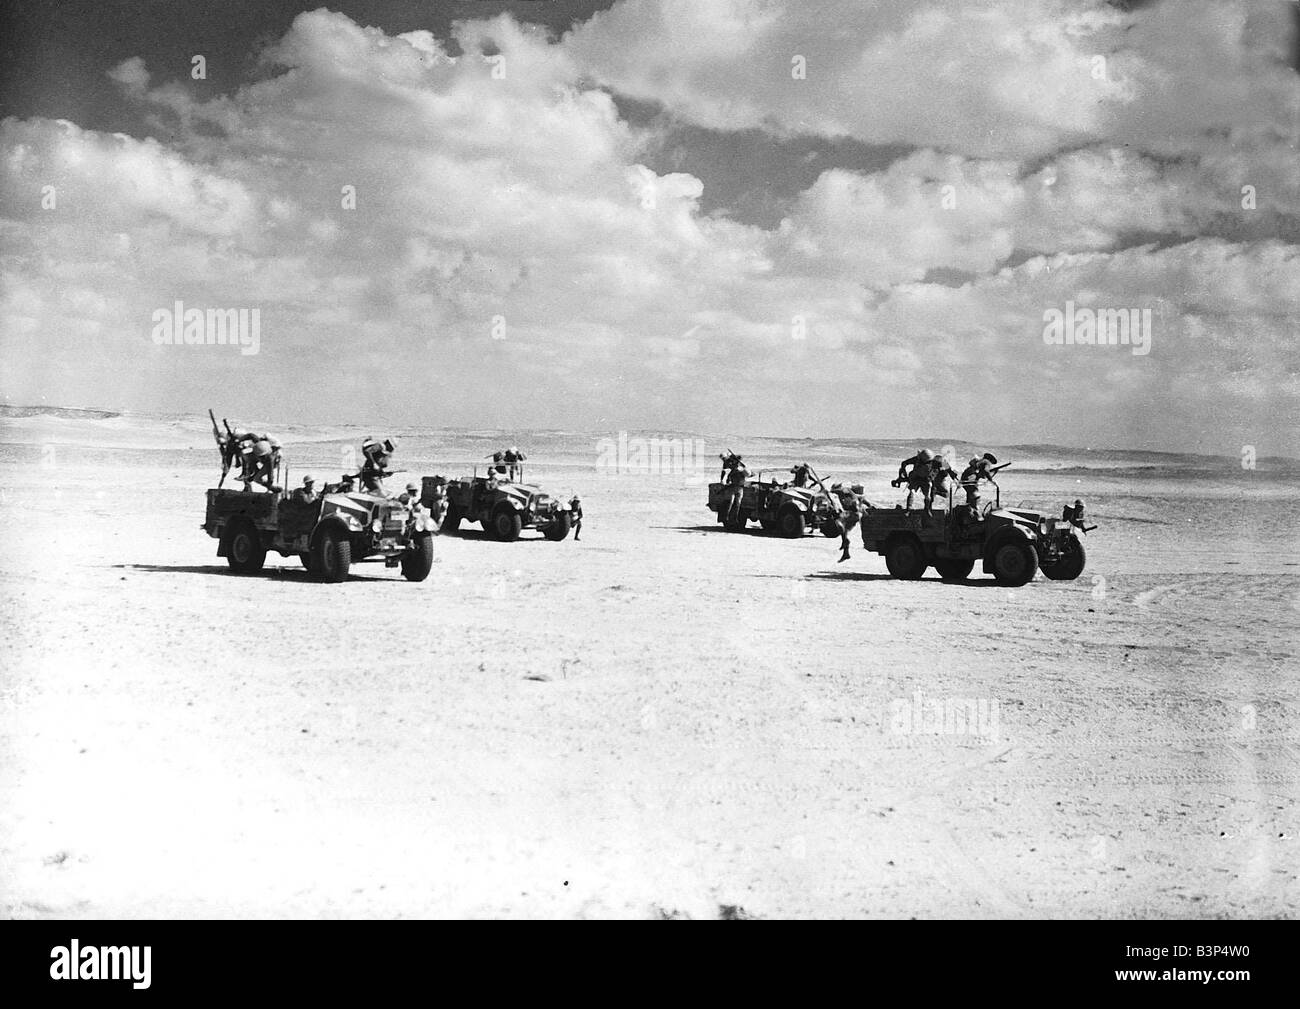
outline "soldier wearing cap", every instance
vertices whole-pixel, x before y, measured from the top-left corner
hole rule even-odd
[[[793,485],[798,488],[803,488],[808,486],[811,472],[811,466],[805,462],[800,462],[796,466],[791,467],[790,471],[793,475]]]

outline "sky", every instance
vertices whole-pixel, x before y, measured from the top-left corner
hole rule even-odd
[[[1300,456],[1300,16],[1290,0],[578,0],[340,2],[317,10],[271,0],[77,0],[61,3],[9,2],[0,32],[0,396],[5,402],[251,417],[282,422],[881,438],[930,435],[1000,444],[1050,441],[1065,445]],[[160,318],[183,309],[257,312],[258,343],[253,347],[161,342]],[[1137,322],[1142,346],[1048,343],[1051,319],[1096,314]]]

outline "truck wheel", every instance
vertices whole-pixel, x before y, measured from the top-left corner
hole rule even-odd
[[[748,519],[742,512],[734,522],[728,520],[724,517],[722,520],[726,530],[732,532],[744,532]]]
[[[925,572],[927,565],[920,541],[914,536],[905,535],[894,538],[886,548],[886,566],[892,576],[897,579],[908,580],[919,580]]]
[[[1083,545],[1076,536],[1071,535],[1057,560],[1053,563],[1041,563],[1041,569],[1046,577],[1053,580],[1075,580],[1081,575],[1086,564],[1086,553]]]
[[[312,561],[310,552],[306,552],[298,555],[303,566],[310,574],[312,571]]]
[[[803,537],[805,530],[805,522],[803,513],[793,506],[787,506],[778,514],[778,521],[780,534],[788,538],[794,538]]]
[[[434,559],[433,535],[426,533],[418,535],[401,559],[401,568],[403,576],[409,581],[420,582],[427,578],[431,570]]]
[[[1034,546],[1027,540],[1016,538],[1004,541],[994,549],[991,559],[991,567],[996,581],[1001,585],[1011,587],[1023,586],[1032,580],[1038,568],[1038,558]]]
[[[759,523],[762,529],[766,532],[775,532],[778,528],[778,522],[774,519],[760,519]]]
[[[943,581],[960,581],[968,578],[974,567],[974,560],[946,559],[935,559],[934,567]]]
[[[242,574],[251,574],[260,571],[263,567],[267,550],[262,546],[259,534],[255,526],[244,520],[233,527],[228,533],[226,552],[229,565],[232,570]]]
[[[823,536],[827,538],[834,538],[842,536],[840,524],[835,520],[828,519],[821,524],[820,529]]]
[[[312,572],[323,581],[329,583],[341,582],[347,578],[351,562],[351,541],[337,530],[327,529],[318,536],[312,548]]]
[[[567,536],[571,528],[572,520],[571,512],[561,512],[559,516],[552,524],[548,526],[544,534],[546,539],[556,542],[563,541]]]
[[[510,542],[517,540],[522,529],[522,519],[518,513],[509,507],[500,507],[493,513],[491,522],[485,524],[499,541]]]
[[[449,506],[445,514],[439,530],[440,534],[453,534],[458,532],[462,520],[462,516],[458,508],[454,506]]]

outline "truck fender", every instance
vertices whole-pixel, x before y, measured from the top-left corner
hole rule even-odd
[[[335,530],[340,536],[349,538],[356,533],[339,515],[334,514],[319,522],[312,531],[309,542],[309,549],[314,548],[323,532],[327,530]]]

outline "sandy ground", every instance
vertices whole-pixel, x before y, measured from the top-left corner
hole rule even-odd
[[[7,445],[0,457],[0,623],[0,913],[10,917],[1179,917],[1296,916],[1298,883],[1300,555],[1290,487],[1264,481],[1211,487],[1024,475],[1015,494],[1052,510],[1082,491],[1103,526],[1089,537],[1090,567],[1079,582],[1004,590],[983,579],[962,585],[889,581],[880,558],[861,551],[839,566],[834,541],[727,534],[711,523],[698,478],[563,475],[583,489],[588,521],[580,544],[440,537],[431,580],[415,585],[374,564],[341,586],[310,583],[298,563],[273,556],[263,576],[233,577],[199,528],[213,460],[193,453],[65,453],[44,470],[31,447]],[[932,724],[929,712],[969,701],[977,724]]]

